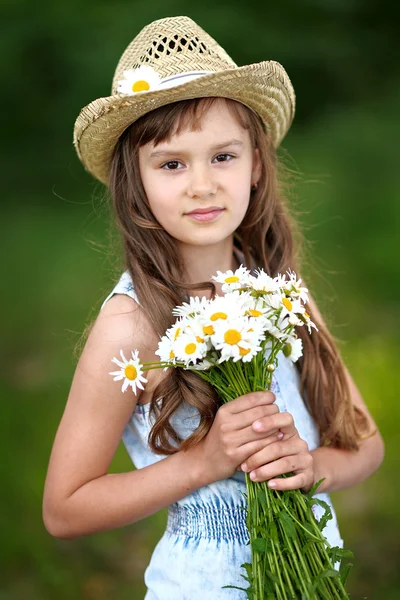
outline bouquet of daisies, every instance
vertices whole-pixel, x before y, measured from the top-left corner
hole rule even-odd
[[[128,362],[120,351],[124,362],[112,359],[122,370],[110,373],[116,381],[124,379],[123,392],[130,386],[136,394],[136,387],[143,389],[143,371],[163,367],[178,367],[192,370],[214,387],[222,400],[226,402],[250,392],[270,389],[273,375],[281,352],[295,363],[302,354],[302,342],[295,332],[295,326],[305,326],[310,333],[315,326],[305,308],[309,293],[293,271],[272,278],[261,269],[253,274],[242,266],[235,271],[219,272],[212,278],[221,284],[224,295],[211,298],[193,298],[172,310],[176,320],[161,339],[156,353],[160,358],[160,362],[140,364],[138,350],[132,351],[132,357]],[[246,520],[250,539],[252,562],[241,565],[246,573],[241,575],[250,585],[245,591],[249,600],[315,600],[347,599],[345,583],[351,564],[341,565],[340,572],[334,568],[337,561],[352,555],[351,551],[331,546],[321,532],[332,515],[328,504],[313,497],[322,480],[313,487],[308,494],[298,489],[280,492],[269,487],[266,482],[253,482],[246,472]],[[316,503],[324,507],[324,513],[318,522],[312,509]]]

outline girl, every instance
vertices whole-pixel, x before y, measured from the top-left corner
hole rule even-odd
[[[359,483],[377,469],[383,458],[383,441],[368,410],[344,365],[314,301],[306,308],[320,331],[309,336],[299,327],[305,356],[295,365],[281,356],[271,392],[249,393],[221,407],[213,390],[192,372],[176,369],[149,372],[145,390],[125,395],[109,375],[112,357],[138,348],[142,361],[154,361],[159,338],[172,323],[172,308],[190,297],[222,293],[220,284],[211,282],[212,274],[241,266],[261,267],[273,276],[297,268],[294,227],[278,185],[276,150],[293,120],[295,97],[291,83],[281,64],[271,61],[238,68],[223,49],[188,17],[161,19],[144,28],[123,53],[115,72],[111,96],[97,99],[82,110],[75,124],[74,143],[84,167],[109,188],[124,245],[125,271],[105,301],[92,327],[75,372],[68,400],[54,443],[44,491],[43,511],[46,528],[54,536],[69,539],[131,524],[168,506],[168,524],[145,572],[146,600],[210,599],[245,599],[245,592],[221,587],[228,584],[243,587],[240,565],[250,561],[243,497],[246,470],[258,481],[268,480],[278,491],[299,488],[308,491],[317,480],[326,477],[317,495],[331,505],[333,517],[323,531],[331,545],[344,545],[328,493]],[[137,469],[126,473],[108,474],[108,469],[121,437]],[[277,477],[291,470],[292,478]]]

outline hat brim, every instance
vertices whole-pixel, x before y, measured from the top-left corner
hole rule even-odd
[[[97,99],[83,108],[75,122],[73,141],[78,155],[86,170],[103,183],[108,185],[109,168],[113,152],[119,138],[123,131],[142,116],[157,108],[180,100],[204,97],[225,97],[238,101],[252,109],[261,117],[271,138],[274,147],[278,146],[287,132],[294,117],[295,105],[295,94],[289,78],[284,68],[277,61],[265,61],[258,63],[211,73],[171,88],[152,90],[131,95],[114,95]]]

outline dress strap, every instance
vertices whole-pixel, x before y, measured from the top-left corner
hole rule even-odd
[[[103,302],[100,309],[101,310],[109,299],[115,294],[125,294],[129,296],[137,302],[139,303],[137,295],[135,291],[132,279],[130,274],[128,270],[125,270],[122,274],[119,280],[115,286]]]

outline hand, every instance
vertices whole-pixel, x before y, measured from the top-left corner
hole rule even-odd
[[[309,450],[307,442],[300,437],[294,423],[292,415],[287,412],[282,412],[255,421],[252,425],[253,430],[269,435],[270,431],[274,431],[278,428],[284,433],[284,437],[269,444],[254,454],[241,465],[242,470],[250,473],[251,480],[259,482],[269,480],[268,486],[278,490],[289,490],[301,488],[307,493],[314,484],[315,475],[313,458]],[[274,479],[273,478],[289,472],[294,474],[290,477]]]
[[[221,406],[216,413],[213,424],[208,433],[196,446],[196,451],[194,459],[196,463],[196,468],[200,469],[203,485],[232,476],[239,465],[246,460],[279,439],[279,426],[269,428],[268,435],[264,431],[258,432],[252,426],[256,420],[270,418],[280,412],[279,408],[274,404],[276,397],[272,392],[268,391],[248,393]]]

